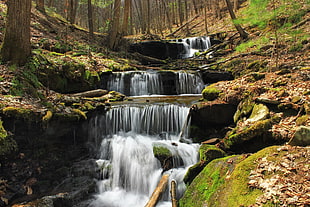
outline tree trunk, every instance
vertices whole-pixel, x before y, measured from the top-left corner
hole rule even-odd
[[[31,0],[10,0],[6,2],[8,6],[6,27],[5,34],[2,47],[0,53],[1,58],[5,62],[9,61],[13,64],[23,65],[27,62],[27,58],[31,55],[30,31],[30,26],[31,4]]]
[[[234,9],[236,12],[239,8],[239,0],[234,0]]]
[[[230,0],[225,0],[228,10],[232,20],[235,20],[236,18],[235,14],[233,10],[232,4],[231,4]],[[242,38],[245,39],[248,37],[248,34],[244,31],[240,25],[234,22],[234,25],[237,30]]]
[[[36,8],[43,13],[45,13],[45,11],[44,0],[36,0]]]
[[[112,24],[109,41],[109,45],[110,49],[111,49],[115,50],[118,46],[118,41],[119,43],[118,37],[120,21],[120,16],[121,4],[121,0],[115,0],[114,3],[114,9],[113,7],[114,12],[113,17]]]
[[[151,197],[148,202],[145,206],[146,207],[155,207],[161,196],[165,190],[167,186],[169,180],[169,176],[170,175],[166,174],[164,175],[163,175],[157,186],[154,191]]]
[[[89,37],[90,41],[92,40],[94,35],[92,34],[94,34],[93,23],[93,10],[91,0],[88,0],[88,21],[89,33]]]
[[[122,31],[123,35],[127,35],[128,33],[128,27],[129,19],[131,11],[131,0],[125,0],[124,15],[123,22]]]

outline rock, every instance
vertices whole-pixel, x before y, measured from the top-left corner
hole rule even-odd
[[[296,131],[293,137],[289,142],[288,144],[290,145],[297,146],[306,146],[310,145],[310,127],[302,126],[300,126]]]
[[[233,117],[234,121],[234,123],[236,123],[243,117],[247,117],[252,111],[254,104],[255,104],[251,95],[240,102],[237,108],[237,110]]]
[[[234,78],[231,72],[216,70],[204,70],[202,73],[202,78],[205,83],[215,83],[221,81],[233,80]]]
[[[200,158],[200,162],[196,164],[189,168],[189,169],[184,177],[183,181],[188,185],[190,185],[190,184],[194,179],[203,169],[208,163],[217,158],[220,158],[225,156],[226,154],[224,151],[212,145],[210,145],[204,144],[200,146],[199,152]]]
[[[248,122],[256,122],[262,120],[267,119],[269,115],[269,111],[268,107],[262,104],[255,104],[253,108],[252,112],[249,118],[249,119],[245,120]]]
[[[241,125],[239,128],[238,126],[234,129],[223,139],[224,147],[228,150],[236,151],[238,152],[242,151],[249,152],[254,152],[265,147],[270,145],[273,142],[272,137],[269,133],[269,128],[270,130],[273,125],[273,124],[278,123],[280,120],[278,116],[275,116],[269,119],[257,121],[248,125]]]
[[[202,95],[204,99],[208,101],[212,101],[218,98],[219,95],[222,91],[218,89],[213,85],[211,85],[207,86],[202,92]]]
[[[183,165],[183,161],[180,156],[173,152],[175,152],[172,147],[176,147],[178,146],[174,143],[173,142],[171,146],[161,143],[154,143],[153,146],[153,151],[154,155],[160,162],[164,172],[165,171],[166,171],[173,168],[178,166]]]

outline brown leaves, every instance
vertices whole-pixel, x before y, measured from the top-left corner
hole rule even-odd
[[[257,160],[257,165],[256,169],[251,171],[248,184],[251,187],[261,189],[264,193],[257,200],[256,204],[253,206],[262,206],[262,204],[269,202],[283,206],[288,206],[292,205],[297,206],[305,206],[310,205],[310,159],[309,161],[310,153],[310,147],[303,148],[299,147],[283,146],[278,148],[279,153],[275,153],[267,157],[261,158]]]

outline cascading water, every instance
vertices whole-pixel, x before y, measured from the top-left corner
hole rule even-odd
[[[182,45],[183,43],[183,50],[180,54],[180,58],[185,59],[185,58],[189,58],[194,56],[196,52],[203,52],[207,50],[207,49],[211,47],[211,42],[209,37],[203,36],[201,37],[194,37],[183,39],[178,40],[179,43],[180,41]]]
[[[114,106],[104,115],[99,115],[90,122],[91,126],[99,127],[95,130],[92,130],[90,136],[101,141],[99,157],[97,164],[101,168],[102,178],[98,183],[99,194],[95,196],[95,200],[89,205],[93,207],[143,207],[147,202],[149,198],[156,186],[163,172],[159,160],[156,159],[153,153],[153,146],[163,146],[171,152],[173,157],[181,158],[181,162],[175,163],[174,168],[166,172],[170,174],[170,180],[175,179],[178,183],[178,187],[177,191],[179,198],[185,190],[185,186],[182,180],[185,173],[189,166],[197,162],[197,157],[198,145],[183,143],[179,142],[179,135],[184,128],[189,110],[189,107],[171,104],[136,104],[123,106],[125,105]],[[171,206],[168,189],[167,191],[157,206],[163,207],[167,206]]]
[[[118,72],[111,74],[108,78],[107,84],[103,88],[120,92],[128,96],[155,95],[168,95],[191,94],[200,94],[203,89],[205,85],[202,78],[198,72],[191,72],[177,71],[173,72],[169,71],[162,71],[158,72],[154,71],[129,71],[127,72]]]

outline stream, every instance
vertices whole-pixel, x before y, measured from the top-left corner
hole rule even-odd
[[[205,86],[199,73],[179,71],[169,72],[145,71],[129,71],[110,74],[109,79],[101,88],[117,91],[129,96],[129,101],[111,104],[110,109],[103,114],[96,115],[89,123],[89,133],[96,152],[96,162],[100,172],[100,178],[97,182],[98,191],[88,206],[93,207],[141,207],[145,206],[157,185],[163,174],[169,174],[169,185],[156,207],[171,206],[170,192],[170,182],[174,179],[177,183],[177,199],[181,198],[186,188],[184,183],[183,178],[189,167],[198,162],[198,144],[192,144],[188,136],[189,121],[188,116],[191,104],[201,98],[201,92]],[[165,171],[162,167],[160,162],[153,153],[153,146],[167,148],[173,156],[172,168]],[[194,51],[189,47],[190,43],[197,48],[194,39],[189,39],[182,42],[191,56]],[[207,47],[206,42],[203,47]],[[187,57],[190,55],[182,54]]]

